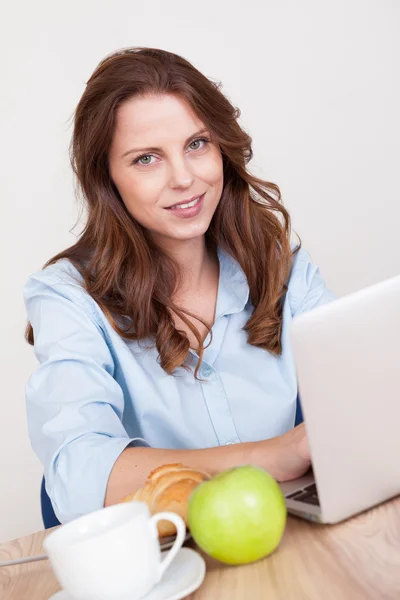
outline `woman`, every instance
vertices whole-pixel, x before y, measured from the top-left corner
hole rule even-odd
[[[73,168],[87,205],[87,223],[76,244],[51,259],[43,270],[31,276],[24,289],[28,319],[27,338],[41,363],[26,386],[29,431],[33,447],[45,467],[46,486],[57,516],[62,523],[119,500],[142,485],[148,473],[161,463],[180,462],[214,473],[245,462],[261,466],[281,482],[302,475],[311,463],[303,424],[294,428],[297,393],[296,375],[287,332],[293,316],[333,299],[307,253],[290,245],[290,219],[276,186],[251,176],[245,166],[252,156],[251,139],[237,124],[239,113],[212,82],[181,57],[158,49],[132,48],[108,56],[95,70],[76,109],[71,154]]]

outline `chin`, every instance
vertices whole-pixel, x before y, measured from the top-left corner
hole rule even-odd
[[[184,241],[186,240],[187,241],[195,239],[200,237],[204,237],[209,227],[209,223],[207,226],[199,227],[190,231],[183,232],[175,235],[174,238],[178,240]]]

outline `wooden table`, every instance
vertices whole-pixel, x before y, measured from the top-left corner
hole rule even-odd
[[[315,525],[294,517],[289,518],[283,539],[277,551],[269,557],[253,564],[235,567],[228,567],[207,558],[207,574],[203,585],[190,596],[191,600],[382,600],[400,600],[400,498],[396,498],[368,512],[336,526]],[[0,600],[46,600],[60,588],[47,560],[39,562],[10,567],[0,568]],[[42,542],[48,532],[41,532],[0,545],[0,561],[43,553]]]

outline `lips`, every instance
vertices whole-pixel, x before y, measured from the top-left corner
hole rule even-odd
[[[175,204],[168,207],[165,208],[167,209],[182,209],[191,208],[191,207],[196,205],[197,201],[201,199],[204,194],[200,195],[194,196],[191,198]]]
[[[174,205],[166,209],[174,217],[185,219],[190,219],[198,216],[202,212],[203,208],[205,193],[200,196],[196,197],[188,203],[182,203]]]

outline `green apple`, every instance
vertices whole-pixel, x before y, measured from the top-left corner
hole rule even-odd
[[[197,545],[206,553],[220,561],[229,564],[243,564],[258,560],[271,553],[278,547],[285,528],[287,513],[283,495],[275,479],[265,471],[257,467],[247,465],[224,471],[210,480],[202,483],[196,487],[189,498],[187,520],[190,531]]]

